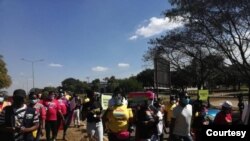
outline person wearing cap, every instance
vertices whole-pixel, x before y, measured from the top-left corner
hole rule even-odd
[[[232,123],[232,103],[229,101],[224,101],[221,105],[221,111],[217,113],[214,120],[214,124],[221,125],[231,125]]]
[[[26,93],[23,89],[18,89],[14,91],[13,96],[13,103],[11,106],[7,106],[0,115],[0,130],[4,135],[4,137],[1,137],[1,141],[34,141],[34,136],[33,138],[32,132],[37,129],[38,129],[39,125],[39,120],[38,115],[35,109],[27,106],[25,103]]]
[[[46,111],[46,110],[43,104],[39,103],[38,93],[32,92],[30,92],[29,97],[29,105],[27,106],[34,108],[38,114],[39,122],[39,128],[33,132],[33,135],[35,139],[35,141],[39,141],[41,135],[43,135],[43,131],[42,131],[45,127]]]

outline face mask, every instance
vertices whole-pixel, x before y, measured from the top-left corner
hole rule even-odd
[[[189,99],[187,98],[183,98],[182,97],[181,102],[183,105],[183,106],[187,106],[185,105],[189,104]]]
[[[114,103],[115,101],[115,105],[119,105],[117,106],[122,105],[122,98],[115,98]]]
[[[2,97],[0,97],[0,102],[3,102],[4,100],[4,98]]]
[[[152,105],[152,100],[148,100],[147,103],[148,107],[150,105]]]
[[[54,96],[49,96],[48,98],[49,100],[53,100],[54,98]]]
[[[32,104],[35,104],[39,101],[36,99],[32,99],[34,100],[30,100],[31,105]]]

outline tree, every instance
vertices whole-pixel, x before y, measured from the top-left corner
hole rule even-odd
[[[123,79],[119,80],[119,88],[122,89],[123,93],[127,94],[128,93],[134,91],[138,91],[143,90],[142,83],[141,83],[134,78],[135,77],[131,77],[127,79]]]
[[[250,88],[250,47],[249,49],[250,37],[249,27],[250,25],[250,5],[248,1],[240,0],[236,1],[232,0],[208,1],[196,0],[169,0],[173,7],[165,12],[165,15],[175,21],[182,21],[184,25],[182,28],[170,32],[165,36],[151,41],[149,42],[155,46],[149,49],[150,52],[164,52],[168,58],[172,61],[172,65],[176,68],[183,68],[190,63],[192,59],[199,59],[199,54],[204,54],[205,56],[212,55],[218,56],[218,54],[228,61],[223,62],[228,66],[233,65],[238,71],[248,84]],[[151,57],[146,55],[147,58]]]
[[[56,92],[57,92],[57,88],[53,87],[44,87],[43,92],[46,92],[47,93],[51,91]]]
[[[101,90],[100,89],[100,79],[96,79],[92,81],[92,87],[91,85],[92,90],[97,91]]]
[[[119,86],[119,82],[118,81],[115,77],[116,76],[111,76],[108,80],[106,77],[107,83],[107,92],[111,93],[114,92],[115,89]]]
[[[3,59],[3,56],[0,55],[0,89],[9,87],[11,84],[12,83],[11,78],[8,74],[8,69],[7,71],[6,65]]]
[[[86,83],[85,81],[85,83],[80,81],[80,80],[72,78],[68,78],[66,79],[61,82],[62,84],[63,89],[67,91],[70,91],[76,93],[81,94],[85,92],[89,89],[89,87]]]
[[[143,87],[153,87],[154,85],[154,70],[152,69],[148,69],[144,70],[138,74],[136,75],[136,79],[140,82],[142,83]]]
[[[197,43],[201,43],[206,44],[209,53],[215,53],[223,55],[228,61],[230,65],[234,65],[245,80],[250,88],[250,47],[249,49],[250,39],[250,34],[249,30],[250,24],[250,4],[248,0],[221,0],[217,1],[189,0],[169,0],[173,7],[172,9],[166,11],[165,15],[173,19],[181,19],[185,24],[185,28],[184,33],[192,33],[191,35],[198,38],[190,38],[190,41]],[[249,96],[250,94],[250,89],[249,90]]]

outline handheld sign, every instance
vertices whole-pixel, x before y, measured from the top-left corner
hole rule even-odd
[[[155,95],[153,92],[149,91],[147,92],[132,92],[128,94],[128,106],[132,108],[136,107],[136,106],[144,104],[145,100],[152,99],[154,99]]]
[[[102,94],[101,97],[101,103],[103,110],[106,110],[108,108],[109,100],[113,97],[110,95],[106,95]]]
[[[207,101],[209,93],[208,90],[199,90],[198,92],[199,96],[199,100],[203,101]]]

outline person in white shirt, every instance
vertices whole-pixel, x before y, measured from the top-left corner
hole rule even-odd
[[[184,96],[180,98],[180,100],[179,105],[174,108],[173,113],[173,133],[174,139],[172,140],[177,141],[181,140],[186,141],[193,141],[193,140],[191,136],[191,128],[192,110],[192,105],[189,104],[189,98],[185,96]]]

